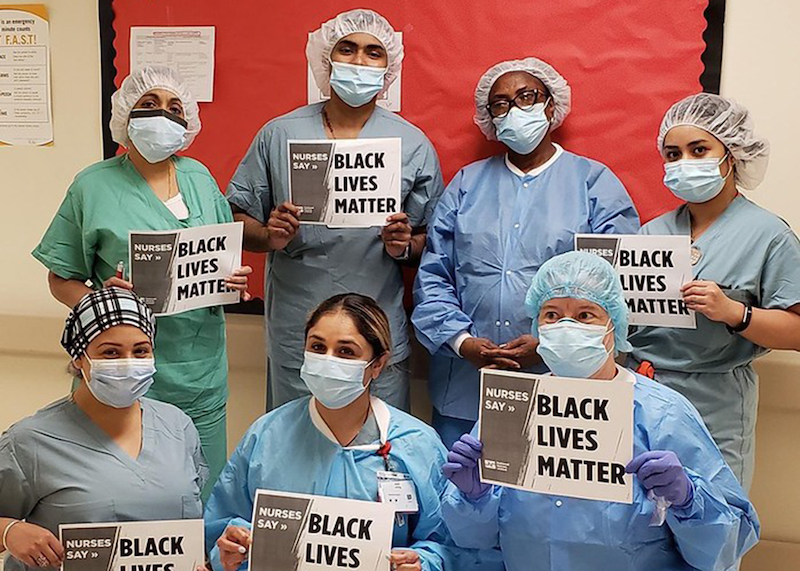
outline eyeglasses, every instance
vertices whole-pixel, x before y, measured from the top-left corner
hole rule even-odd
[[[529,111],[535,104],[539,103],[540,96],[545,98],[545,94],[536,89],[521,92],[511,100],[503,99],[499,99],[486,105],[486,108],[492,118],[501,118],[507,116],[511,109],[514,105],[523,111]],[[549,97],[544,102],[547,104]]]

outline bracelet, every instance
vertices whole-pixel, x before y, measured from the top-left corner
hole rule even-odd
[[[400,256],[396,257],[392,256],[393,259],[400,262],[407,261],[410,259],[411,249],[411,244],[409,243],[404,252]]]
[[[753,311],[752,305],[748,302],[743,303],[745,306],[744,315],[741,323],[735,327],[725,326],[730,334],[739,333],[743,331],[750,325],[752,317]]]
[[[10,529],[15,525],[22,522],[22,520],[14,520],[6,526],[3,532],[2,537],[2,545],[5,550],[8,550],[7,540],[7,536]]]

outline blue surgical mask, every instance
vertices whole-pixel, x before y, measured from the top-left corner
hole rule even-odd
[[[539,145],[546,135],[550,127],[550,122],[545,113],[547,102],[535,104],[531,109],[525,111],[515,106],[511,108],[506,116],[493,119],[498,140],[520,155],[528,155]]]
[[[130,407],[147,392],[152,384],[156,370],[153,358],[131,358],[129,359],[107,359],[89,360],[90,366],[90,372],[87,381],[88,389],[98,401],[108,406],[120,409]]]
[[[356,65],[331,61],[332,69],[330,80],[331,87],[339,97],[348,105],[355,108],[365,105],[378,95],[383,88],[387,68]]]
[[[350,404],[363,394],[366,389],[364,382],[365,372],[370,363],[366,361],[340,358],[306,351],[304,355],[304,362],[299,374],[315,398],[327,408],[332,409],[341,409]]]
[[[703,203],[715,198],[723,189],[725,181],[733,169],[731,168],[726,176],[722,178],[719,166],[727,159],[727,154],[720,159],[684,159],[664,164],[665,172],[664,183],[675,196],[690,203]]]
[[[154,114],[152,110],[134,110],[131,114],[128,125],[128,136],[139,153],[150,163],[154,164],[165,160],[184,148],[186,137],[186,121],[164,110],[161,114]],[[141,112],[148,111],[147,115]]]
[[[580,378],[589,378],[603,366],[611,353],[606,347],[604,342],[608,331],[608,324],[604,326],[585,324],[566,318],[555,323],[539,326],[539,343],[537,351],[554,375],[563,377]]]

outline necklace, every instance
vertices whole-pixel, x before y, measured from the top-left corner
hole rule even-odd
[[[173,193],[174,183],[173,178],[174,170],[174,166],[171,160],[170,160],[168,172],[168,195],[167,200],[173,199]]]
[[[327,113],[325,109],[323,109],[322,113],[325,124],[331,135],[333,139],[336,139],[336,135],[334,130]]]

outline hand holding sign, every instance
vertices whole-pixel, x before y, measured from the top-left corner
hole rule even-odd
[[[236,571],[239,567],[247,558],[248,550],[252,542],[252,536],[250,531],[246,528],[238,526],[228,526],[221,537],[217,541],[217,545],[219,549],[221,562],[225,571]]]
[[[744,305],[740,302],[730,299],[725,294],[715,282],[696,280],[687,283],[682,286],[681,291],[686,307],[702,314],[710,320],[724,323],[732,327],[739,325],[743,320]]]
[[[283,250],[294,238],[300,225],[299,218],[301,212],[298,207],[287,201],[272,210],[267,224],[268,240],[268,250],[273,251]]]
[[[391,568],[392,571],[420,571],[422,570],[420,558],[418,553],[412,550],[393,550],[389,557]]]
[[[687,506],[693,498],[693,485],[676,454],[671,451],[650,451],[641,454],[634,458],[625,468],[626,473],[631,473],[635,474],[644,488],[648,491],[652,490],[657,497],[663,498],[679,509]]]
[[[482,455],[482,442],[468,434],[464,434],[453,445],[447,456],[447,462],[442,467],[443,474],[467,497],[471,499],[477,499],[483,496],[491,486],[480,481],[478,464]]]
[[[389,216],[386,220],[387,225],[383,227],[381,237],[385,245],[385,249],[391,257],[395,258],[402,257],[411,242],[412,232],[412,228],[407,214],[403,212]]]
[[[48,530],[38,525],[22,522],[12,523],[13,527],[7,530],[5,548],[18,560],[30,567],[56,567],[60,566],[64,556],[64,548],[57,538]]]
[[[225,278],[225,284],[229,289],[236,290],[241,292],[241,297],[243,301],[249,301],[251,298],[250,294],[247,292],[248,280],[247,276],[251,274],[253,271],[252,267],[248,266],[242,266],[234,271],[232,275]]]

